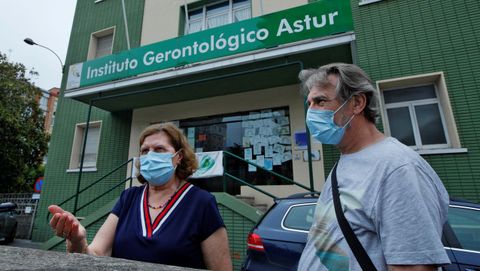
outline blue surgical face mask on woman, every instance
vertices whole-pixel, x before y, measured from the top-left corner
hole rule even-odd
[[[147,154],[140,156],[140,172],[143,177],[148,181],[148,183],[154,186],[159,186],[164,184],[168,182],[174,174],[176,167],[173,166],[172,158],[177,155],[178,151],[173,154],[168,152],[160,153],[149,151]]]
[[[334,119],[334,115],[351,99],[349,98],[335,111],[330,110],[308,109],[306,119],[306,123],[312,136],[317,140],[324,144],[338,145],[341,141],[343,137],[345,132],[345,128],[351,121],[355,115],[350,118],[346,124],[341,127],[335,124]]]

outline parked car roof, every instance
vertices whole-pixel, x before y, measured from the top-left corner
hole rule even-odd
[[[17,208],[17,204],[15,203],[10,202],[6,202],[4,203],[0,203],[0,211],[8,211],[13,210]]]

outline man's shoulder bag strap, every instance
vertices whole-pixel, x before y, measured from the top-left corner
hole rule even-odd
[[[356,236],[345,217],[342,209],[339,195],[338,184],[336,175],[337,163],[334,167],[332,173],[331,181],[334,206],[335,211],[338,223],[343,234],[346,240],[356,259],[364,271],[375,271],[377,270],[363,247]]]

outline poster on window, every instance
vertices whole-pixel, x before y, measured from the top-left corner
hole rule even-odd
[[[190,178],[206,178],[213,177],[222,176],[224,172],[223,163],[223,151],[213,151],[211,152],[200,152],[196,153],[197,160],[199,164],[199,168],[197,170]]]

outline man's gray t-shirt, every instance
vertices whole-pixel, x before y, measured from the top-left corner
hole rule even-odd
[[[441,242],[442,227],[447,218],[449,197],[440,179],[426,161],[410,148],[390,137],[352,154],[341,155],[337,168],[337,177],[341,201],[346,219],[378,270],[387,270],[387,265],[407,265],[448,264],[449,260]],[[297,269],[303,271],[318,270],[341,271],[361,269],[344,238],[337,222],[333,206],[330,173],[317,204],[314,222],[310,230],[308,240]]]

